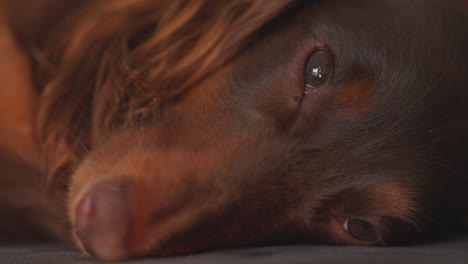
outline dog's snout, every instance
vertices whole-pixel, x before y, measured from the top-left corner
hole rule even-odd
[[[129,185],[119,180],[111,180],[96,184],[85,194],[76,207],[75,216],[75,235],[83,248],[91,255],[108,260],[116,260],[124,258],[127,250],[125,246],[129,228]]]
[[[271,185],[267,179],[257,179],[254,175],[239,183],[237,180],[240,173],[256,166],[263,157],[255,154],[269,153],[273,156],[280,152],[271,150],[271,146],[281,146],[270,141],[266,144],[261,144],[240,132],[234,137],[228,132],[216,137],[223,145],[223,151],[219,152],[217,147],[209,142],[203,146],[198,145],[196,136],[209,137],[196,127],[185,137],[180,137],[171,130],[157,128],[158,136],[149,133],[137,134],[133,131],[116,135],[80,167],[73,176],[73,184],[69,196],[70,204],[69,213],[75,238],[80,247],[90,255],[106,260],[122,260],[143,256],[165,256],[195,252],[223,246],[239,245],[252,237],[248,234],[254,233],[260,237],[269,236],[270,228],[263,228],[264,222],[257,220],[270,216],[271,208],[263,201],[264,197],[259,193],[254,196],[249,192],[237,188],[238,184],[243,184],[246,190],[258,184]],[[158,148],[144,148],[132,141],[137,136],[148,136],[145,140]],[[242,146],[247,148],[255,144],[255,152],[245,156]],[[245,230],[249,230],[245,232],[231,232],[228,230]],[[126,156],[120,153],[121,148],[125,148]],[[282,225],[282,219],[278,219],[277,227]],[[239,224],[237,215],[242,216],[242,220]],[[263,168],[255,171],[261,175]],[[242,206],[248,200],[249,207]],[[119,147],[119,151],[115,151],[115,146]],[[120,142],[117,146],[112,142]],[[257,225],[261,226],[257,232]]]

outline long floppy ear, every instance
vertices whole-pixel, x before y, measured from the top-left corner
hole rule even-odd
[[[32,84],[29,59],[17,43],[11,31],[6,17],[0,8],[0,153],[0,234],[0,243],[11,242],[30,242],[48,240],[56,241],[66,239],[62,234],[67,234],[63,229],[65,223],[63,216],[57,211],[58,206],[49,199],[43,179],[40,177],[37,148],[33,138],[33,121],[37,95]],[[55,224],[60,222],[64,224],[60,225]]]
[[[10,28],[6,17],[0,7],[0,108],[0,145],[10,150],[18,155],[23,159],[33,164],[37,163],[37,150],[32,136],[34,112],[36,108],[37,100],[37,95],[32,83],[30,68],[30,62],[25,52],[23,52],[16,41]]]
[[[44,168],[50,179],[66,178],[92,146],[114,130],[135,125],[139,120],[151,118],[167,101],[183,92],[224,64],[248,44],[252,35],[264,25],[277,16],[296,0],[238,0],[234,1],[192,0],[155,1],[149,0],[115,1],[97,0],[87,2],[54,31],[44,50],[44,57],[50,60],[41,67],[47,72],[38,75],[39,86],[42,90],[38,115],[38,131],[45,155]]]

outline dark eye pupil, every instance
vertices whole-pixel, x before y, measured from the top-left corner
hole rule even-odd
[[[360,240],[365,241],[376,241],[378,237],[377,238],[377,233],[373,225],[365,221],[358,219],[351,219],[351,218],[347,220],[347,230],[351,235]]]
[[[305,76],[306,92],[310,92],[315,91],[323,85],[327,80],[330,74],[331,69],[331,59],[329,55],[326,51],[322,50],[318,50],[311,54],[307,62]]]

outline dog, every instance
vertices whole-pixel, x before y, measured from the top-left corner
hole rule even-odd
[[[0,118],[0,182],[1,211],[4,216],[0,226],[2,240],[47,239],[73,240],[83,253],[104,260],[122,260],[139,257],[187,254],[216,248],[297,243],[358,245],[367,246],[411,243],[462,231],[468,210],[467,184],[468,116],[467,34],[466,1],[415,0],[411,1],[331,0],[304,1],[292,0],[266,0],[80,1],[39,0],[32,3],[25,1],[0,1],[4,13],[2,25],[2,57],[10,55],[0,63],[0,101],[4,106]]]

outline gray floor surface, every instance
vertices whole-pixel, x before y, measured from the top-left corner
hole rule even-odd
[[[120,263],[155,264],[166,264],[211,263],[215,264],[246,263],[254,263],[258,264],[267,263],[318,263],[322,264],[345,263],[409,263],[414,264],[419,263],[430,264],[434,263],[453,264],[468,264],[468,236],[451,240],[404,247],[363,247],[302,245],[233,249],[215,251],[186,256],[166,258],[149,258],[129,261]],[[0,246],[0,264],[72,264],[77,263],[88,264],[101,262],[85,258],[69,246],[61,245],[41,245],[37,246]]]

